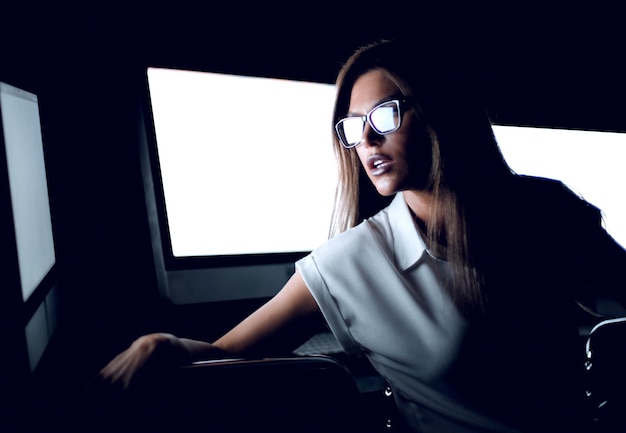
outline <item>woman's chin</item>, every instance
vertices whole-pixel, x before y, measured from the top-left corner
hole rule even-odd
[[[382,196],[389,196],[393,195],[398,191],[396,187],[395,183],[389,182],[383,180],[380,182],[378,182],[374,185],[378,193]]]

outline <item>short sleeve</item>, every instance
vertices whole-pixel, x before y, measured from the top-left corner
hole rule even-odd
[[[351,335],[344,318],[335,299],[331,294],[318,268],[313,253],[296,262],[296,267],[302,276],[309,290],[316,301],[330,329],[344,350],[348,353],[357,353],[361,351],[359,346]]]

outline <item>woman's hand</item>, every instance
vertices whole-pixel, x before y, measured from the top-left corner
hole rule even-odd
[[[97,380],[100,384],[107,385],[127,390],[137,375],[148,370],[161,370],[188,364],[194,361],[228,357],[232,355],[222,350],[216,345],[201,341],[184,338],[179,338],[171,334],[161,333],[155,333],[142,336],[133,342],[130,347],[118,355],[112,360],[99,372]]]
[[[127,390],[138,373],[146,370],[149,366],[165,368],[192,362],[192,355],[184,341],[170,334],[156,333],[142,336],[133,342],[130,347],[118,355],[103,368],[98,375],[98,380],[102,383]]]
[[[128,389],[132,382],[140,372],[152,369],[171,368],[196,361],[229,357],[266,356],[276,353],[289,353],[309,338],[322,322],[322,316],[316,303],[300,274],[296,272],[279,293],[226,334],[213,343],[177,337],[173,335],[161,333],[150,334],[140,337],[102,369],[97,378],[100,383],[113,385],[123,389]]]

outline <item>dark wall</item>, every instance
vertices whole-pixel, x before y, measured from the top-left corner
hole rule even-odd
[[[252,10],[238,5],[188,9],[166,5],[148,10],[145,5],[68,8],[28,4],[25,8],[3,9],[0,62],[0,79],[38,94],[40,99],[59,261],[59,276],[62,286],[59,328],[38,374],[43,385],[40,410],[54,412],[53,395],[61,388],[74,397],[104,361],[142,333],[160,330],[187,316],[174,314],[159,302],[151,256],[137,146],[141,121],[138,110],[144,90],[144,66],[153,65],[247,73],[332,82],[340,64],[357,45],[379,37],[412,34],[420,44],[435,44],[463,55],[474,70],[493,118],[501,123],[626,131],[623,102],[625,94],[622,76],[626,76],[621,59],[622,29],[613,23],[614,11],[564,8],[486,9],[448,9],[413,1],[412,12],[402,3],[380,11],[350,5],[334,4],[330,7],[298,5],[295,9],[270,10],[265,6]],[[189,329],[198,324],[190,319]]]
[[[112,354],[122,349],[135,336],[151,330],[158,302],[152,269],[137,148],[139,120],[137,108],[142,84],[142,70],[132,56],[134,49],[113,37],[115,25],[105,31],[104,22],[96,29],[87,20],[75,25],[73,18],[60,13],[34,16],[31,11],[4,15],[2,19],[10,22],[2,28],[1,42],[6,48],[0,55],[0,80],[36,93],[39,97],[57,254],[59,305],[57,329],[34,375],[26,378],[12,390],[0,389],[3,405],[0,430],[25,429],[55,425],[55,419],[75,405],[93,375]],[[7,347],[2,356],[24,357],[16,347]]]

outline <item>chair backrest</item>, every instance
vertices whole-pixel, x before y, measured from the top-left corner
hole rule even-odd
[[[595,325],[591,330],[587,339],[585,348],[586,352],[585,364],[586,376],[586,394],[592,421],[602,430],[612,431],[616,428],[623,432],[626,428],[626,317],[618,317],[604,320]]]
[[[116,417],[126,418],[121,424],[114,420],[104,420],[118,431],[183,432],[281,432],[364,431],[358,412],[359,391],[354,378],[343,364],[327,356],[311,356],[252,360],[244,359],[227,359],[193,364],[155,377],[145,378],[140,385],[127,394],[122,405],[117,405]]]

